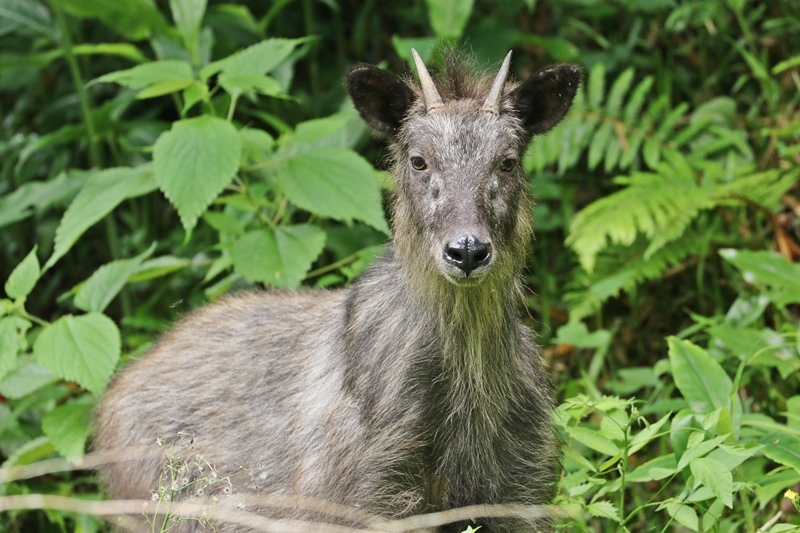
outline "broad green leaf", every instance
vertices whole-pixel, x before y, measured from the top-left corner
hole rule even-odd
[[[5,284],[5,291],[8,296],[13,299],[25,297],[31,292],[40,276],[41,271],[37,255],[37,245],[31,251],[15,268],[11,273]]]
[[[278,171],[278,181],[291,202],[302,208],[319,215],[349,222],[358,219],[385,233],[389,232],[381,205],[380,191],[372,166],[360,156],[352,151],[335,148],[322,148],[287,159]]]
[[[607,330],[600,330],[590,333],[584,322],[572,322],[560,327],[557,331],[557,338],[552,342],[555,344],[563,344],[572,345],[583,348],[589,348],[598,349],[607,346],[611,339],[611,333]]]
[[[163,276],[190,266],[193,262],[189,259],[170,256],[161,256],[159,257],[145,261],[139,268],[135,274],[129,278],[129,283],[147,280]]]
[[[282,145],[280,151],[280,155],[295,155],[299,153],[304,153],[325,147],[352,148],[360,141],[368,131],[363,121],[353,108],[326,117],[305,121],[298,124],[295,130]]]
[[[67,380],[76,382],[98,396],[106,386],[120,355],[121,343],[119,330],[112,320],[98,312],[81,316],[65,315],[41,331],[34,345],[34,354],[41,365]]]
[[[145,194],[155,189],[155,185],[149,164],[133,168],[123,167],[106,169],[92,173],[63,216],[56,232],[54,250],[44,267],[45,270],[53,266],[74,244],[81,235],[90,227],[103,218],[125,199]]]
[[[795,395],[786,400],[786,408],[787,426],[795,429],[800,430],[800,395]]]
[[[752,284],[773,287],[783,294],[782,303],[800,302],[800,265],[788,261],[780,254],[769,251],[757,251],[730,249],[720,250],[720,255],[733,264],[740,270],[745,281]]]
[[[184,228],[189,231],[194,227],[199,217],[232,179],[237,171],[241,157],[241,140],[235,127],[221,118],[209,116],[201,116],[175,122],[170,131],[162,134],[155,143],[153,154],[155,179],[161,189],[178,211]]]
[[[698,413],[708,413],[720,407],[725,407],[729,405],[732,385],[732,381],[719,364],[709,356],[706,351],[689,341],[680,339],[676,337],[668,337],[669,357],[672,368],[673,378],[677,387],[688,402],[692,410]]]
[[[769,299],[763,295],[740,294],[731,306],[725,316],[725,324],[736,328],[749,326],[761,316],[769,304]]]
[[[42,431],[49,437],[58,453],[66,458],[75,458],[83,455],[87,438],[90,432],[90,414],[92,406],[88,403],[70,403],[55,408],[42,418]]]
[[[162,30],[168,28],[166,23],[152,0],[58,0],[59,6],[71,14],[79,17],[96,18],[100,20],[110,28],[119,33],[135,40],[146,38],[154,30]]]
[[[566,430],[571,437],[589,448],[609,456],[614,456],[621,452],[621,448],[609,438],[601,433],[597,430],[584,427],[567,426]]]
[[[47,181],[35,181],[24,183],[10,194],[0,197],[0,228],[17,221],[22,220],[30,216],[37,210],[42,210],[57,202],[67,202],[75,196],[88,177],[87,173],[77,172],[61,172],[57,177]]]
[[[233,95],[238,95],[246,92],[253,91],[269,96],[275,96],[279,95],[283,92],[281,86],[278,81],[269,76],[260,74],[243,74],[229,75],[223,72],[223,74],[219,76],[218,81],[225,91]]]
[[[91,276],[80,288],[74,298],[74,305],[83,311],[102,313],[109,304],[124,286],[130,277],[138,271],[143,261],[151,255],[155,249],[155,242],[149,249],[134,258],[114,261],[99,268]]]
[[[765,456],[780,464],[791,467],[800,472],[800,438],[793,437],[782,433],[774,433],[766,437],[762,438],[760,442],[765,445],[761,451]]]
[[[627,481],[636,482],[643,482],[661,480],[673,475],[677,472],[677,462],[673,453],[668,453],[667,455],[663,455],[650,460],[639,466],[625,477]]]
[[[322,251],[325,241],[325,234],[320,228],[310,225],[298,225],[296,226],[285,226],[249,232],[237,240],[231,251],[235,270],[249,281],[269,283],[274,286],[292,288],[298,287],[314,261]]]
[[[732,508],[732,499],[733,487],[732,474],[723,463],[710,458],[700,458],[689,462],[690,469],[696,480],[712,491],[727,507]]]
[[[275,144],[274,138],[265,131],[251,128],[242,128],[238,131],[242,144],[242,166],[260,163],[267,159],[273,152]]]
[[[135,89],[141,89],[136,98],[149,98],[185,89],[195,83],[192,67],[188,62],[180,60],[161,60],[141,64],[129,69],[112,72],[97,78],[96,82],[114,82]]]
[[[669,514],[680,524],[692,531],[698,531],[699,521],[696,511],[692,507],[685,503],[677,502],[674,501],[667,504],[666,507]]]
[[[49,438],[45,436],[41,436],[27,442],[14,451],[2,465],[3,468],[8,468],[14,466],[22,466],[30,464],[46,459],[54,453],[55,449]],[[4,482],[0,478],[0,483]]]
[[[429,20],[437,36],[446,39],[458,39],[462,34],[473,8],[474,0],[426,0]]]
[[[261,75],[269,73],[289,57],[295,47],[310,39],[294,39],[272,38],[250,46],[227,57],[209,64],[200,71],[201,78],[207,79],[220,71],[227,76],[248,75]]]
[[[23,398],[40,389],[56,382],[59,378],[49,371],[37,364],[32,359],[21,364],[3,379],[0,382],[0,394],[9,399],[18,399]]]
[[[173,19],[186,47],[194,61],[199,61],[199,38],[202,21],[206,10],[207,0],[170,0],[169,3]]]
[[[601,500],[589,504],[586,509],[590,515],[597,517],[610,519],[616,522],[620,522],[619,512],[616,506],[612,503],[606,500]]]
[[[0,317],[0,381],[17,366],[17,357],[20,352],[27,348],[27,344],[25,334],[32,324],[27,320],[14,316]]]

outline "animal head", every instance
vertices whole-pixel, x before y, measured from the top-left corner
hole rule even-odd
[[[530,137],[551,130],[567,113],[580,82],[580,68],[572,65],[562,65],[540,70],[518,85],[507,81],[510,52],[495,77],[478,73],[464,56],[453,54],[445,58],[446,67],[435,82],[416,52],[412,50],[420,80],[420,86],[372,65],[359,65],[348,72],[346,86],[357,110],[369,125],[391,136],[393,172],[396,182],[393,226],[398,258],[403,262],[433,273],[455,285],[472,286],[499,272],[515,272],[521,267],[531,236],[531,202],[521,160]]]

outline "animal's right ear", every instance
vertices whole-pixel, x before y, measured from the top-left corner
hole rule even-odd
[[[359,113],[366,122],[376,130],[388,133],[394,132],[400,125],[414,99],[414,94],[402,79],[392,73],[371,65],[362,64],[349,70],[346,77],[346,89]]]

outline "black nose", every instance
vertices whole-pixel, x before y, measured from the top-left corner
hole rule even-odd
[[[471,235],[465,235],[447,244],[444,251],[444,258],[446,262],[457,267],[464,272],[466,276],[478,268],[488,264],[491,258],[491,245],[483,242]]]

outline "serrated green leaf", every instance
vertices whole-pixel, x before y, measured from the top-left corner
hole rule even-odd
[[[74,305],[80,309],[88,312],[92,311],[102,313],[108,305],[124,286],[130,277],[137,272],[143,261],[151,255],[155,249],[155,242],[146,251],[134,258],[114,261],[103,266],[93,273],[89,279],[81,286],[74,298]]]
[[[186,78],[184,79],[170,80],[153,84],[139,91],[136,96],[137,99],[145,99],[152,98],[180,91],[196,84],[196,80]]]
[[[709,458],[700,458],[692,461],[689,465],[692,473],[697,480],[714,493],[728,508],[732,508],[732,501],[733,487],[732,474],[723,463]]]
[[[152,0],[58,0],[59,6],[71,14],[80,17],[99,19],[110,28],[119,33],[135,40],[146,38],[154,30],[164,30],[168,26]]]
[[[9,399],[18,399],[23,398],[40,389],[55,383],[59,378],[48,370],[30,360],[21,364],[4,378],[0,382],[0,394]]]
[[[253,282],[263,282],[278,287],[295,288],[299,286],[314,261],[322,251],[327,236],[320,228],[310,225],[298,225],[296,226],[284,226],[249,232],[237,240],[231,251],[235,270],[245,278]]]
[[[76,458],[84,454],[86,440],[90,432],[90,414],[92,406],[88,403],[71,403],[57,407],[42,417],[42,431],[49,437],[58,453],[66,458]]]
[[[32,291],[41,274],[40,265],[36,254],[38,246],[35,246],[31,251],[14,269],[9,276],[5,284],[5,291],[8,296],[13,299],[25,297]]]
[[[186,119],[174,123],[171,130],[162,134],[155,143],[153,155],[155,179],[161,189],[178,211],[185,230],[190,231],[195,225],[199,217],[232,179],[238,169],[241,158],[241,140],[235,127],[223,119],[209,116],[201,116],[196,118]]]
[[[172,16],[176,26],[190,55],[194,61],[198,61],[199,41],[200,31],[207,4],[207,0],[170,0],[169,3]]]
[[[40,436],[27,442],[14,451],[2,465],[3,468],[9,468],[15,466],[22,466],[34,463],[47,458],[53,454],[55,450],[53,444],[47,436]],[[2,483],[3,479],[0,479],[0,483]]]
[[[296,46],[309,40],[308,38],[300,39],[271,38],[250,46],[223,59],[211,63],[201,70],[200,74],[203,79],[207,79],[220,72],[228,76],[247,75],[263,75],[269,73],[288,58]]]
[[[673,377],[676,385],[693,410],[698,413],[708,413],[720,407],[725,407],[729,405],[732,385],[731,379],[718,363],[708,355],[706,351],[689,341],[680,339],[676,337],[668,337],[669,355]]]
[[[14,316],[0,317],[0,381],[17,367],[17,357],[19,353],[27,348],[27,344],[25,334],[32,324],[27,320]]]
[[[136,97],[142,99],[161,95],[182,90],[194,84],[195,80],[192,68],[188,62],[180,60],[160,60],[146,63],[127,69],[108,73],[96,79],[97,82],[112,82],[135,89],[142,89]]]
[[[238,95],[245,92],[254,91],[269,96],[274,96],[279,95],[283,92],[280,84],[273,78],[269,76],[260,74],[242,74],[230,75],[224,72],[218,79],[219,84],[230,94]]]
[[[289,158],[277,173],[278,182],[291,202],[304,209],[323,216],[345,221],[360,220],[385,233],[389,232],[381,205],[380,191],[371,165],[360,156],[352,151],[335,148],[321,148],[314,151],[305,153]]]
[[[41,331],[34,345],[34,354],[40,364],[64,379],[76,382],[98,396],[106,386],[120,356],[121,343],[119,330],[112,320],[102,314],[91,313],[83,316],[65,315]]]
[[[438,37],[446,39],[458,39],[462,34],[473,8],[474,0],[426,0],[426,4],[428,9],[428,16],[430,23]]]
[[[612,520],[618,523],[620,522],[619,512],[616,506],[612,503],[606,500],[600,500],[602,501],[597,501],[590,504],[586,508],[589,514],[596,517],[605,518]]]
[[[0,197],[0,228],[17,221],[22,220],[32,215],[37,210],[41,210],[56,202],[62,202],[67,203],[78,191],[82,187],[88,176],[83,173],[75,172],[61,172],[54,178],[47,181],[35,181],[24,183],[11,193]]]
[[[614,456],[621,452],[621,448],[609,438],[598,431],[599,430],[583,427],[570,426],[565,429],[571,437],[589,448],[609,456]]]
[[[122,167],[106,169],[92,173],[63,216],[56,232],[55,243],[53,253],[44,266],[45,271],[53,266],[73,245],[87,229],[103,218],[125,199],[145,194],[155,189],[155,183],[148,164],[134,168]]]

